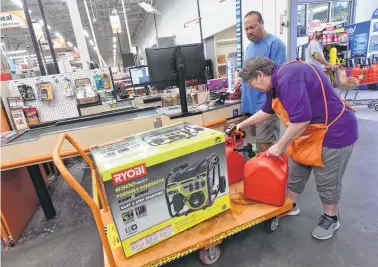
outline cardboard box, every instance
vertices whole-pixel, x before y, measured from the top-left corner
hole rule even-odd
[[[92,154],[98,171],[101,175],[119,238],[126,256],[128,257],[181,232],[230,208],[230,204],[225,153],[224,133],[209,129],[185,123],[180,123],[118,140],[102,145],[91,147]]]

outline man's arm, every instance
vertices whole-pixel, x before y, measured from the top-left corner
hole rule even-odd
[[[315,52],[314,54],[313,52],[313,57],[320,63],[326,66],[327,67],[332,67],[333,65],[327,62],[319,52]]]

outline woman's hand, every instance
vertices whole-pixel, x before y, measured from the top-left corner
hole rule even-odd
[[[236,129],[239,131],[243,129],[244,128],[246,127],[243,125],[244,120],[243,122],[240,122],[240,123],[236,125]]]
[[[284,147],[280,146],[278,143],[273,145],[267,150],[266,155],[269,156],[276,156],[276,157],[280,156],[283,152],[283,148]]]

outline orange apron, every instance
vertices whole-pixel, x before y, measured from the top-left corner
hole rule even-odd
[[[328,123],[328,110],[325,92],[324,85],[316,69],[311,65],[301,61],[295,61],[284,64],[277,72],[277,80],[276,84],[278,84],[278,74],[283,67],[294,62],[306,64],[312,68],[316,74],[320,82],[325,106],[325,120],[324,124],[319,123],[315,124],[309,124],[306,128],[304,132],[289,145],[287,150],[292,159],[299,163],[306,165],[324,167],[322,159],[322,155],[323,141],[329,127],[337,121],[345,111],[345,103],[343,103],[343,108],[339,115],[330,123]],[[273,96],[272,107],[276,114],[285,126],[287,128],[290,122],[288,114],[281,102],[276,96]]]

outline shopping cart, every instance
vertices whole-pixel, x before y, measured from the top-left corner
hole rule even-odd
[[[357,68],[347,67],[340,67],[334,70],[328,69],[328,75],[330,80],[332,84],[339,93],[339,97],[348,102],[352,106],[357,106],[366,105],[370,108],[374,108],[375,111],[378,111],[378,98],[376,99],[372,98],[368,99],[359,99],[360,91],[360,86],[364,85],[369,86],[377,84],[378,82],[375,77],[371,78],[368,77],[365,69],[361,69],[360,74],[359,72],[357,78],[352,76],[353,71]],[[354,91],[354,97],[348,98],[350,91]],[[377,98],[378,96],[378,90],[368,90],[377,92]]]
[[[104,253],[104,263],[105,267],[159,266],[184,256],[195,251],[200,250],[200,259],[206,265],[212,264],[218,260],[221,254],[221,251],[218,245],[226,238],[260,223],[264,223],[264,228],[270,232],[274,231],[278,228],[279,219],[292,209],[293,203],[288,198],[282,207],[277,207],[251,201],[245,200],[243,196],[243,182],[238,182],[230,186],[230,190],[231,206],[230,210],[226,211],[187,230],[157,244],[128,258],[125,257],[115,228],[114,223],[106,197],[105,192],[95,167],[92,161],[89,157],[73,138],[64,132],[60,137],[53,153],[53,159],[55,164],[61,175],[89,206],[93,214],[96,225],[103,245]],[[61,151],[64,141],[68,141],[86,162],[89,166],[91,172],[93,196],[90,196],[66,168],[63,162],[64,151]],[[225,121],[223,118],[215,123],[207,123],[213,127]]]

